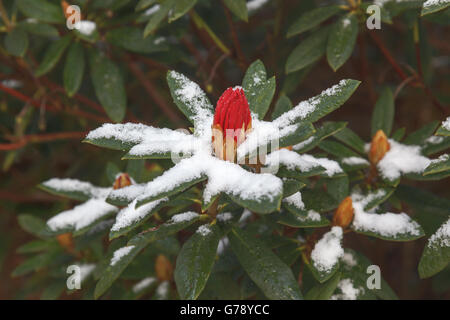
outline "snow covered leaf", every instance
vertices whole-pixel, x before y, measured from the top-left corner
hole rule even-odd
[[[150,292],[155,289],[158,284],[157,278],[153,277],[146,277],[141,280],[135,284],[133,285],[132,290],[131,298],[138,299],[142,297],[144,295]]]
[[[313,28],[320,24],[322,22],[337,14],[341,10],[339,6],[333,5],[335,6],[330,6],[320,7],[307,12],[301,15],[289,28],[287,34],[287,39],[297,34],[304,32]]]
[[[376,190],[374,190],[365,195],[353,194],[352,197],[353,201],[357,201],[361,203],[363,206],[364,210],[368,211],[372,209],[386,201],[392,195],[395,190],[395,188],[388,187],[384,187]]]
[[[332,277],[327,281],[323,283],[317,285],[310,289],[305,296],[306,301],[307,300],[327,300],[331,297],[337,286],[341,278],[341,274],[340,272],[336,272],[333,277]]]
[[[140,124],[129,123],[123,124],[111,124],[107,123],[89,133],[83,141],[97,146],[117,150],[121,150],[125,151],[128,150],[135,145],[141,143],[144,137],[144,132],[150,128],[153,128]]]
[[[108,195],[106,202],[118,206],[126,206],[134,200],[141,194],[145,191],[146,184],[133,184],[123,188],[112,190]]]
[[[330,221],[320,214],[312,210],[296,211],[298,210],[283,210],[282,212],[278,213],[275,217],[278,223],[292,227],[299,228],[322,227],[330,225]]]
[[[195,130],[203,130],[206,125],[211,125],[214,108],[213,107],[203,90],[194,82],[190,80],[185,76],[175,71],[169,71],[167,74],[167,80],[173,100],[178,107],[189,120],[194,124]]]
[[[287,74],[303,69],[307,67],[318,60],[324,55],[326,51],[326,47],[330,29],[329,27],[323,27],[318,31],[309,36],[300,43],[289,55],[286,63],[285,70]]]
[[[434,275],[444,269],[450,262],[450,218],[430,237],[421,257],[418,268],[419,274],[422,279],[430,277]]]
[[[425,176],[433,174],[445,172],[449,173],[450,169],[450,157],[448,154],[444,154],[442,155],[436,159],[431,160],[431,162],[422,174]]]
[[[328,38],[326,51],[328,63],[332,68],[335,71],[341,67],[348,59],[352,54],[358,33],[358,21],[355,14],[348,14],[341,17],[332,27]]]
[[[365,159],[361,157],[357,156],[352,156],[350,157],[346,157],[342,158],[339,162],[341,166],[344,170],[346,172],[358,170],[363,169],[369,167],[370,163]]]
[[[443,136],[450,136],[450,117],[447,118],[447,119],[443,121],[441,125],[438,129],[436,133],[436,135]]]
[[[208,225],[206,224],[200,226],[195,233],[183,246],[177,257],[176,266],[174,277],[180,298],[184,300],[196,300],[204,288],[212,270],[216,255],[218,245],[222,232],[217,224]]]
[[[450,136],[432,136],[425,141],[425,145],[422,148],[422,153],[427,156],[429,156],[440,152],[446,150],[450,148]]]
[[[267,298],[281,300],[297,300],[302,299],[302,295],[290,268],[284,263],[269,249],[264,246],[259,239],[255,238],[239,228],[233,228],[228,236],[233,251],[242,266],[246,272],[262,291]]]
[[[446,0],[428,0],[423,3],[423,6],[421,12],[421,16],[423,16],[437,12],[441,11],[449,7],[450,5],[450,1]]]
[[[254,113],[258,116],[258,119],[262,120],[269,109],[275,90],[275,76],[267,80],[266,70],[263,63],[259,60],[257,60],[250,65],[245,74],[242,84],[250,109]]]
[[[173,9],[169,13],[169,23],[170,23],[178,19],[188,12],[197,2],[197,0],[177,0],[174,5]]]
[[[106,38],[110,44],[117,46],[135,53],[147,54],[156,52],[167,51],[168,49],[168,43],[165,38],[157,35],[153,36],[149,36],[144,39],[142,37],[142,30],[137,27],[130,27],[126,26],[113,29],[106,34]]]
[[[352,225],[352,229],[356,232],[370,236],[386,240],[399,241],[409,241],[424,237],[424,232],[421,226],[413,220],[405,213],[393,213],[389,212],[380,214],[367,212],[364,209],[365,201],[358,201],[358,197],[352,197],[354,212],[354,219]]]
[[[347,123],[345,122],[324,122],[322,126],[316,129],[316,132],[306,140],[294,145],[293,146],[293,150],[300,153],[306,152],[316,147],[322,140],[339,132],[344,129]]]
[[[38,185],[39,188],[43,190],[52,194],[60,196],[67,197],[71,199],[82,201],[88,200],[92,198],[100,198],[105,197],[109,192],[112,188],[103,188],[94,186],[90,183],[74,179],[65,179],[53,178]]]
[[[155,31],[160,24],[167,16],[169,12],[172,8],[176,0],[167,0],[160,4],[157,4],[150,8],[144,15],[151,16],[147,23],[144,30],[143,37],[145,38]]]
[[[146,204],[138,208],[135,207],[136,203],[136,200],[132,202],[126,207],[121,210],[116,216],[116,220],[110,231],[109,238],[111,240],[126,234],[130,231],[136,228],[141,225],[156,212],[163,207],[166,206],[169,199],[167,198],[163,198]]]
[[[230,11],[242,20],[246,22],[248,21],[248,13],[246,0],[224,0],[224,3]]]
[[[372,114],[371,123],[371,136],[374,136],[377,131],[382,130],[388,137],[391,133],[392,127],[394,120],[394,115],[395,111],[394,100],[393,94],[389,87],[385,87],[382,91],[377,101],[374,109]]]
[[[329,232],[325,233],[319,241],[315,244],[314,248],[311,252],[311,259],[307,263],[307,265],[316,279],[321,283],[325,282],[333,276],[338,269],[339,265],[339,259],[343,256],[344,252],[342,245],[343,232],[342,227],[334,226]]]

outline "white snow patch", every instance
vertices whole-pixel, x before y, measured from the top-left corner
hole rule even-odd
[[[105,198],[112,189],[113,188],[104,188],[93,186],[91,183],[82,181],[75,179],[71,179],[67,178],[63,179],[57,178],[53,178],[42,183],[43,186],[48,188],[53,189],[59,192],[80,192],[88,196],[91,196],[95,198]]]
[[[251,0],[247,2],[247,10],[249,11],[253,11],[258,9],[264,5],[269,1],[267,0]]]
[[[339,288],[341,292],[340,294],[336,294],[330,297],[330,300],[356,300],[359,295],[364,293],[364,289],[362,287],[356,288],[355,288],[351,279],[347,278],[348,279],[343,279],[338,283],[337,287]]]
[[[232,213],[228,212],[225,212],[218,214],[216,217],[217,220],[223,222],[225,222],[231,220],[233,217]]]
[[[450,3],[450,0],[428,0],[424,2],[423,5],[424,8],[437,5],[446,4]]]
[[[131,246],[127,246],[117,249],[113,254],[113,256],[110,263],[110,266],[114,266],[119,260],[130,253],[131,251],[135,246],[133,245]]]
[[[137,283],[132,287],[132,291],[135,293],[138,293],[142,291],[150,286],[157,281],[156,278],[152,277],[148,277],[143,279]]]
[[[341,227],[335,226],[330,231],[323,235],[323,236],[316,244],[314,248],[311,253],[311,257],[314,267],[321,272],[327,272],[331,270],[338,262],[340,258],[344,255],[344,251],[341,245],[341,243],[343,236],[343,232]]]
[[[297,144],[293,145],[293,150],[300,150],[309,145],[313,142],[314,142],[316,138],[315,136],[312,136],[307,139]]]
[[[450,116],[446,118],[447,119],[442,122],[442,127],[447,130],[450,131]]]
[[[152,15],[152,14],[157,12],[160,8],[160,5],[158,4],[156,4],[152,6],[145,11],[144,14],[146,16]]]
[[[351,268],[355,266],[356,266],[357,262],[352,253],[348,252],[345,252],[341,259],[344,263],[345,265]]]
[[[428,241],[428,247],[434,247],[438,246],[443,247],[450,247],[450,219],[445,223],[432,235]]]
[[[369,162],[365,159],[360,157],[356,157],[355,156],[351,157],[343,158],[342,161],[341,159],[342,163],[349,165],[369,165]]]
[[[188,212],[177,214],[171,217],[171,218],[169,221],[169,223],[177,223],[186,222],[191,220],[197,217],[200,214],[190,211]]]
[[[292,205],[301,210],[305,208],[305,206],[302,200],[302,197],[300,192],[297,192],[292,195],[283,199],[283,202],[288,203],[286,204]],[[319,218],[320,220],[320,217]]]
[[[88,36],[90,36],[96,29],[96,23],[92,21],[84,20],[80,21],[79,21],[74,24],[74,28],[82,34]]]
[[[96,266],[95,264],[80,264],[82,265],[78,265],[80,269],[80,282],[82,282],[88,278],[91,273],[95,270]]]
[[[202,225],[197,229],[196,233],[200,234],[202,236],[206,236],[211,233],[211,229],[210,229],[209,225]]]

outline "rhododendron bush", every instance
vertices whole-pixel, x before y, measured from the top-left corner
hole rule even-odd
[[[448,298],[450,283],[450,207],[448,178],[450,174],[450,127],[448,67],[448,46],[438,38],[448,33],[449,1],[274,1],[142,0],[136,3],[122,0],[100,1],[0,0],[2,20],[1,112],[3,176],[1,197],[5,230],[9,251],[3,257],[14,257],[9,276],[19,283],[13,297],[93,299],[349,299]],[[380,10],[381,30],[368,29],[369,8],[373,3]],[[6,233],[19,233],[16,223],[29,234],[18,242]],[[69,29],[75,5],[80,9],[79,20]]]

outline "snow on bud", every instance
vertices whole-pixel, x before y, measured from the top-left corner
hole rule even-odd
[[[246,134],[251,128],[251,115],[247,99],[242,88],[237,87],[235,88],[228,88],[219,99],[216,107],[212,129],[212,142],[214,150],[216,156],[223,160],[234,161],[235,159],[237,147],[245,140]]]
[[[372,165],[376,165],[384,156],[389,150],[390,149],[390,145],[385,134],[382,130],[378,130],[374,136],[370,147],[369,155],[369,159],[372,164]]]
[[[155,271],[157,278],[161,281],[170,281],[172,278],[173,272],[173,268],[172,264],[165,255],[161,254],[157,256],[155,263]]]
[[[128,186],[132,184],[132,181],[130,177],[127,173],[122,173],[117,176],[115,181],[113,187],[114,190],[123,188]]]
[[[333,225],[335,226],[339,226],[343,228],[347,228],[353,219],[354,214],[354,210],[352,204],[352,200],[350,196],[344,199],[340,204],[335,212],[335,213],[333,217]]]

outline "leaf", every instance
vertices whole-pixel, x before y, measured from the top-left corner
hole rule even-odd
[[[404,139],[403,143],[409,145],[422,145],[425,141],[428,138],[433,135],[438,125],[438,121],[433,121],[423,126],[417,130],[411,133]]]
[[[12,277],[22,276],[31,272],[40,270],[49,265],[58,258],[61,257],[61,253],[58,249],[43,253],[34,256],[26,260],[16,268],[15,268],[11,274]]]
[[[134,27],[119,27],[121,28],[114,29],[108,32],[106,36],[108,42],[112,44],[135,53],[143,53],[145,54],[157,52],[164,51],[168,49],[167,43],[164,37],[150,36],[142,39],[142,32],[140,28]]]
[[[59,38],[59,34],[58,29],[51,25],[34,21],[32,21],[24,20],[17,24],[19,25],[22,29],[31,34],[55,39]]]
[[[294,194],[303,188],[306,184],[296,179],[284,178],[283,181],[283,197],[288,197],[293,194]]]
[[[22,214],[18,216],[18,222],[21,227],[26,231],[40,238],[42,238],[43,235],[46,228],[46,222],[42,219],[29,214]]]
[[[341,278],[341,273],[337,272],[334,276],[327,281],[323,283],[317,285],[309,290],[305,297],[306,300],[329,300],[331,296],[337,287],[338,284]]]
[[[205,114],[212,116],[214,109],[206,95],[198,85],[183,75],[174,71],[169,71],[167,74],[167,80],[173,100],[177,106],[190,121],[195,125],[198,120],[202,120],[204,119],[197,119]]]
[[[293,206],[283,203],[283,207],[287,209],[275,215],[275,219],[276,217],[278,223],[288,226],[296,228],[300,228],[323,227],[330,225],[330,221],[320,214],[320,220],[311,219],[306,210],[304,211],[299,210]]]
[[[448,154],[447,154],[442,155],[442,156],[430,163],[423,173],[424,176],[428,176],[427,175],[450,171],[450,158]]]
[[[280,209],[282,195],[282,191],[280,193],[274,196],[270,197],[264,195],[257,199],[253,199],[241,198],[240,196],[236,196],[232,194],[227,193],[227,196],[231,198],[234,202],[247,209],[261,214],[267,214],[271,213]]]
[[[322,28],[305,39],[290,53],[287,60],[285,69],[287,74],[300,70],[310,65],[321,58],[325,54],[327,43],[328,36],[330,31],[329,27]]]
[[[385,202],[394,193],[395,189],[396,188],[384,187],[383,187],[376,190],[377,191],[372,191],[368,196],[367,194],[367,198],[371,200],[367,202],[367,204],[366,202],[363,210],[368,211]]]
[[[346,144],[361,154],[365,154],[366,153],[364,149],[365,142],[355,133],[350,129],[346,127],[335,134],[334,135],[333,137]]]
[[[92,198],[97,194],[96,192],[102,190],[99,188],[94,186],[88,182],[78,181],[82,183],[87,187],[81,188],[81,186],[78,190],[74,190],[72,187],[68,187],[66,184],[57,188],[52,185],[47,183],[49,181],[46,181],[38,185],[38,188],[44,191],[54,195],[65,197],[76,200],[80,201],[84,201],[88,200]]]
[[[395,107],[394,106],[394,98],[391,90],[386,86],[382,91],[377,101],[374,109],[372,114],[371,123],[371,136],[374,136],[377,131],[382,130],[388,137],[391,133],[392,127],[394,120]]]
[[[211,273],[215,260],[218,244],[222,233],[219,227],[215,224],[209,226],[205,225],[201,226],[197,231],[183,246],[176,260],[176,268],[174,273],[174,277],[180,298],[184,300],[196,300],[204,288]],[[201,228],[205,228],[204,234],[200,232]]]
[[[284,263],[269,249],[264,246],[261,241],[242,230],[237,228],[233,228],[228,235],[231,246],[234,253],[237,257],[244,270],[263,292],[267,298],[281,300],[301,300],[302,296],[295,279],[290,268]]]
[[[44,55],[43,59],[41,63],[36,70],[35,73],[36,76],[39,77],[47,73],[53,69],[59,61],[65,50],[69,45],[71,41],[71,35],[67,35],[51,43]]]
[[[450,148],[450,136],[441,137],[437,136],[438,140],[439,141],[434,141],[428,138],[425,142],[425,146],[422,146],[422,153],[426,155],[427,156],[440,152],[449,148]]]
[[[194,7],[197,2],[197,0],[177,0],[172,10],[173,10],[172,14],[169,14],[169,23],[170,23],[176,20],[181,17],[185,14],[193,7]]]
[[[127,98],[123,79],[119,69],[113,62],[106,57],[95,51],[91,51],[90,58],[90,67],[92,83],[93,83],[96,95],[110,119],[116,122],[121,122],[125,115],[127,102]]]
[[[337,157],[338,158],[355,157],[359,157],[359,155],[353,151],[342,144],[338,142],[328,140],[324,140],[319,143],[319,148],[328,153]]]
[[[450,130],[446,129],[442,124],[438,129],[436,133],[435,134],[435,135],[440,136],[450,136]]]
[[[17,248],[16,252],[21,254],[28,253],[34,253],[43,251],[51,249],[55,249],[58,245],[56,241],[52,240],[34,240],[23,245],[18,248]]]
[[[384,240],[393,241],[397,241],[401,242],[412,241],[421,238],[426,235],[424,231],[420,225],[419,224],[417,228],[418,234],[413,235],[413,234],[408,233],[403,233],[395,235],[396,236],[380,234],[379,232],[373,231],[359,230],[352,227],[352,231],[353,230],[357,233],[377,238]]]
[[[300,144],[293,145],[293,150],[299,153],[303,153],[313,149],[324,139],[335,134],[344,129],[347,124],[346,122],[324,122],[322,126],[318,128],[314,134],[311,137],[304,141],[299,143]]]
[[[332,68],[335,71],[341,67],[348,59],[351,55],[355,44],[358,32],[358,20],[354,14],[349,14],[340,18],[331,29],[328,39],[326,51],[328,63]]]
[[[246,0],[224,0],[224,3],[230,11],[243,21],[248,22],[248,13]]]
[[[287,39],[297,34],[304,32],[313,28],[320,24],[322,22],[337,14],[341,10],[338,6],[334,5],[332,6],[320,7],[307,12],[301,15],[299,19],[298,19],[292,24],[288,30],[287,35]]]
[[[290,110],[293,106],[291,100],[284,94],[282,94],[277,101],[275,105],[275,107],[271,115],[271,119],[273,120],[280,116],[284,113]]]
[[[159,9],[153,14],[151,16],[145,27],[143,35],[144,39],[145,38],[155,31],[161,22],[165,19],[172,7],[175,0],[167,0],[165,1],[159,5]]]
[[[64,23],[64,18],[63,11],[60,6],[56,5],[45,0],[17,0],[16,2],[19,9],[24,15],[29,17],[34,18],[42,22],[53,23]]]
[[[78,42],[74,42],[70,47],[66,58],[66,62],[64,68],[63,76],[64,86],[67,93],[69,97],[72,97],[80,88],[83,77],[85,66],[85,59],[83,50],[83,46]]]
[[[266,70],[263,63],[259,60],[257,60],[250,65],[245,74],[242,85],[251,111],[257,114],[259,119],[263,119],[269,108],[275,92],[275,76],[267,80]]]
[[[426,1],[423,6],[421,12],[421,16],[423,16],[437,12],[444,10],[450,6],[450,3],[447,1],[433,1],[428,5],[424,5],[429,1]]]
[[[23,57],[28,47],[28,42],[29,44],[27,33],[21,29],[16,27],[5,35],[4,42],[5,48],[11,55],[19,57]]]

